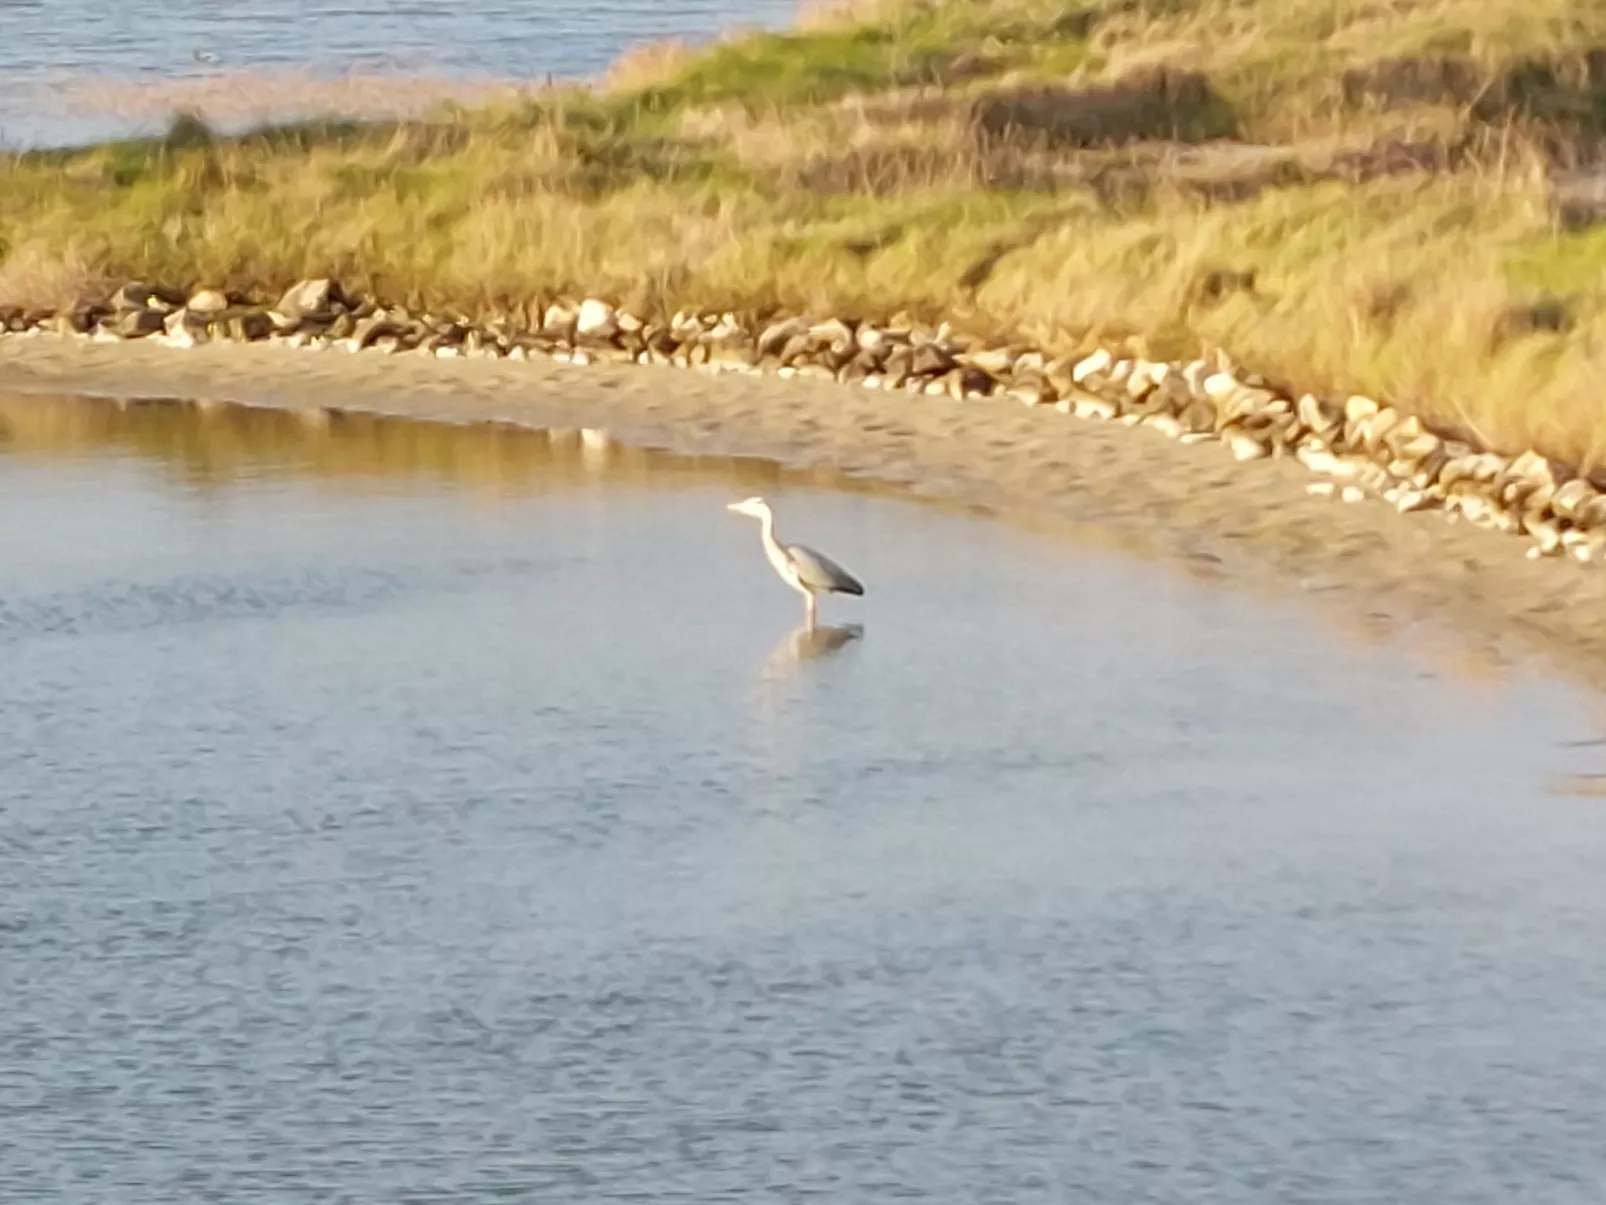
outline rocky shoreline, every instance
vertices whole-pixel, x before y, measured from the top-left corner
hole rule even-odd
[[[1418,419],[1363,395],[1339,399],[1295,393],[1235,367],[1225,355],[1183,363],[1146,360],[1101,347],[1060,355],[1025,345],[985,345],[907,320],[880,324],[792,316],[750,322],[735,314],[678,313],[661,321],[646,320],[598,298],[546,302],[483,322],[419,312],[348,294],[334,280],[297,282],[271,305],[209,287],[194,292],[130,281],[108,298],[56,310],[0,309],[0,337],[59,336],[101,342],[147,341],[185,349],[212,342],[267,343],[303,348],[520,361],[540,356],[571,363],[664,364],[715,373],[756,373],[826,380],[890,393],[1049,408],[1077,418],[1145,427],[1184,443],[1216,442],[1237,462],[1290,457],[1315,475],[1306,492],[1346,503],[1376,502],[1401,512],[1424,511],[1522,537],[1530,557],[1566,555],[1579,562],[1606,561],[1606,488],[1532,450],[1510,458],[1424,426]]]

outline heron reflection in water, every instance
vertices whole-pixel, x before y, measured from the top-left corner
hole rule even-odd
[[[780,543],[775,534],[773,513],[764,498],[755,496],[729,505],[727,510],[759,519],[761,524],[761,540],[767,560],[786,584],[803,595],[805,602],[805,633],[816,630],[817,598],[820,594],[835,593],[864,596],[864,586],[851,573],[824,554],[802,545]]]

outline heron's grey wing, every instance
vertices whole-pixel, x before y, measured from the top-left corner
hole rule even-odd
[[[856,595],[864,594],[864,587],[852,574],[824,554],[805,546],[793,544],[785,548],[802,584],[817,590],[833,591]]]

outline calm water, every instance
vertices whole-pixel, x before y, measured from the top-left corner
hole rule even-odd
[[[180,84],[174,95],[224,101],[230,88],[263,88],[258,73],[304,73],[540,81],[547,77],[592,77],[634,44],[669,37],[702,41],[732,26],[788,25],[798,13],[798,0],[598,0],[580,5],[549,0],[466,0],[396,3],[377,0],[299,0],[287,5],[229,5],[203,0],[0,0],[0,146],[61,143],[162,128],[162,115],[145,102],[160,93],[122,87],[130,83],[153,89]],[[217,92],[205,93],[182,85],[212,79],[221,81]],[[294,103],[297,85],[286,85],[278,103]],[[197,62],[197,52],[217,61]]]
[[[1516,673],[1470,681],[1387,645],[1350,642],[1304,614],[979,518],[783,480],[762,465],[701,465],[552,444],[540,436],[355,422],[315,431],[282,416],[0,402],[0,1200],[37,1202],[327,1201],[978,1202],[1597,1202],[1606,1173],[1600,1118],[1606,1016],[1606,809],[1545,790],[1552,774],[1579,768],[1591,705],[1565,686]],[[783,525],[864,575],[870,596],[826,604],[825,621],[862,623],[862,637],[832,649],[795,640],[800,609],[760,560],[753,526],[721,506],[758,490],[776,499]]]

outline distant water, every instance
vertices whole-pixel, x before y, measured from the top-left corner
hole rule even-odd
[[[161,89],[177,85],[181,96],[200,95],[199,83],[216,80],[215,101],[239,101],[230,90],[267,90],[262,75],[358,76],[363,80],[425,78],[434,90],[446,81],[537,80],[594,76],[632,45],[661,38],[708,39],[731,27],[788,25],[798,13],[798,0],[598,0],[592,3],[493,0],[387,3],[380,0],[298,0],[290,4],[224,4],[206,0],[0,0],[0,146],[59,144],[161,128]],[[291,103],[305,81],[283,84],[278,102]],[[370,81],[357,93],[373,99],[383,91]]]
[[[998,524],[873,495],[809,488],[760,464],[693,463],[505,431],[348,420],[317,430],[286,416],[0,399],[0,1196],[4,1202],[798,1202],[1593,1205],[1606,1178],[1599,1091],[1606,1080],[1606,809],[1544,789],[1552,774],[1588,763],[1589,698],[1519,670],[1473,680],[1391,645],[1352,642],[1307,614]],[[826,603],[824,621],[863,629],[808,641],[796,631],[801,610],[760,559],[754,527],[722,506],[753,491],[774,496],[786,535],[817,543],[866,578],[868,597]]]

